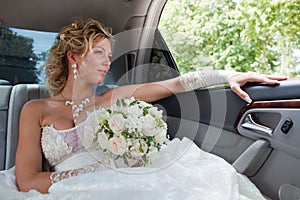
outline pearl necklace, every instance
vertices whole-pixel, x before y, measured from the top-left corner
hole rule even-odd
[[[72,107],[74,122],[76,123],[77,118],[79,117],[79,113],[83,111],[83,107],[88,103],[90,102],[89,98],[85,98],[85,99],[81,101],[81,103],[77,105],[74,101],[68,101],[68,99],[65,103],[65,105],[71,105]]]

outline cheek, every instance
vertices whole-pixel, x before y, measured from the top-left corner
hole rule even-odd
[[[99,57],[98,59],[97,56],[91,55],[88,57],[87,56],[85,63],[86,63],[88,67],[96,67],[94,66],[99,65],[100,61]]]
[[[89,77],[91,78],[94,77],[99,76],[99,74],[96,70],[96,67],[92,66],[87,66],[85,70],[84,68],[84,71],[82,75],[86,77],[86,78],[90,78]]]
[[[91,66],[92,65],[95,66],[100,64],[101,63],[100,59],[95,59],[97,58],[93,59],[90,61]]]

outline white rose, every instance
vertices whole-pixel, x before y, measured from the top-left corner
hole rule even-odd
[[[165,130],[161,130],[155,135],[155,139],[157,143],[162,144],[166,141],[166,131]]]
[[[152,106],[152,105],[146,102],[142,101],[141,100],[139,105],[144,108],[145,107],[147,107]]]
[[[123,116],[122,114],[115,114],[113,115],[112,115],[108,122],[111,129],[114,133],[119,134],[125,129],[125,126],[126,120]]]
[[[138,116],[129,116],[127,119],[126,128],[129,133],[134,133],[135,131],[140,132],[142,128],[142,124],[140,120],[136,117]]]
[[[124,113],[126,115],[128,115],[129,109],[129,107],[125,106],[121,106],[123,107],[120,107],[118,111]]]
[[[102,149],[106,149],[108,145],[108,139],[107,135],[103,132],[99,132],[98,135],[98,140],[97,140],[99,144]]]
[[[102,108],[101,110],[100,108],[97,112],[98,117],[96,118],[100,121],[102,121],[110,118],[110,114],[109,113],[106,109]]]
[[[147,115],[140,118],[142,122],[142,132],[147,136],[153,136],[157,133],[156,126],[156,122],[154,117],[153,117],[149,114],[147,114]]]
[[[147,152],[148,148],[148,147],[145,141],[143,140],[137,141],[139,140],[134,140],[132,143],[132,145],[130,149],[130,152],[133,157],[140,157]],[[140,149],[141,147],[142,151]]]
[[[151,107],[149,111],[150,113],[151,114],[157,118],[162,118],[162,110],[159,111],[157,108],[158,107],[152,107],[152,109]]]
[[[120,137],[115,137],[111,138],[108,142],[108,148],[113,154],[118,155],[123,155],[126,151],[127,147],[125,139],[123,136],[118,136]]]
[[[143,110],[139,108],[139,105],[133,105],[135,106],[131,106],[128,111],[129,116],[130,115],[139,117],[143,115]]]

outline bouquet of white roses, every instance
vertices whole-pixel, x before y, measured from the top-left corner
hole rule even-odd
[[[134,98],[128,99],[118,99],[116,103],[110,108],[104,109],[105,108],[100,109],[96,119],[99,121],[99,127],[94,142],[97,142],[107,156],[116,160],[121,158],[127,166],[130,166],[129,161],[133,160],[141,162],[140,164],[144,166],[150,164],[153,157],[159,151],[163,144],[165,144],[167,137],[167,126],[162,117],[162,112],[152,105],[143,101],[138,100]]]

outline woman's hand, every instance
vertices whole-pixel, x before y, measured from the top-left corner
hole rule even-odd
[[[247,102],[251,104],[252,100],[248,94],[240,88],[248,82],[258,82],[267,84],[272,85],[279,84],[279,81],[286,80],[289,78],[285,76],[277,76],[260,74],[252,72],[249,72],[245,73],[237,73],[229,77],[227,80],[232,90],[241,98]]]

